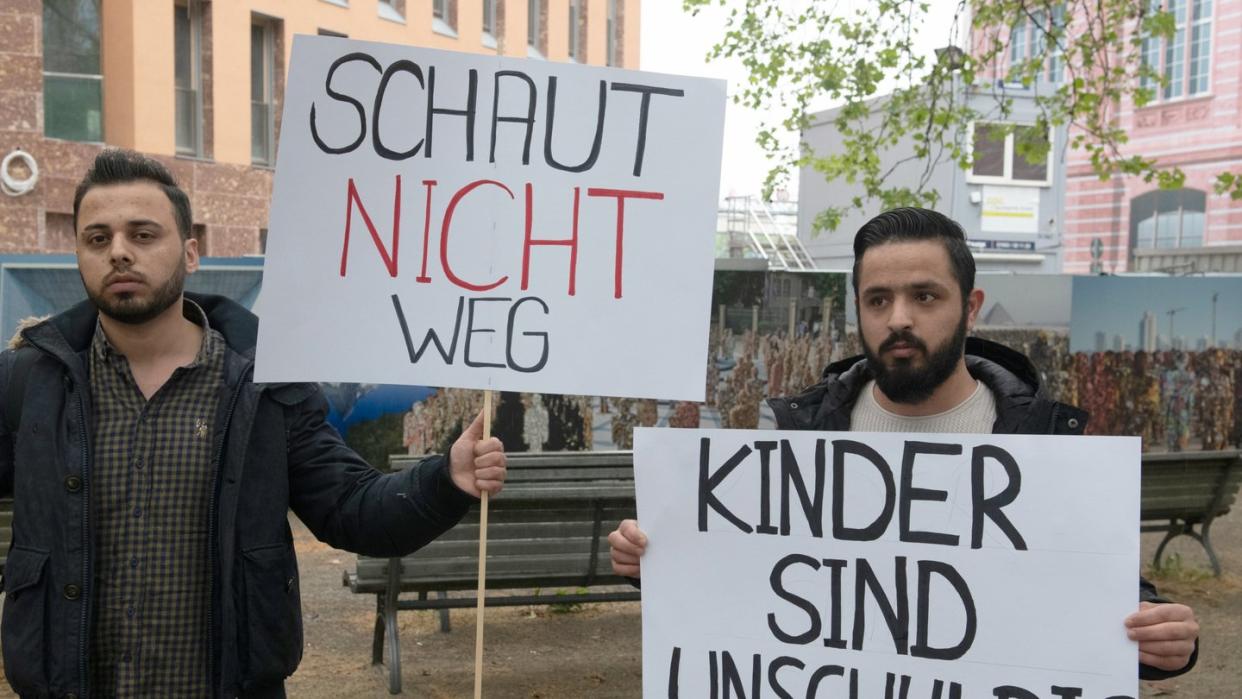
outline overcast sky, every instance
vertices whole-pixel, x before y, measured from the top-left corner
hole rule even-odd
[[[717,6],[706,8],[693,18],[683,11],[680,0],[649,0],[642,4],[640,69],[650,71],[726,79],[730,84],[730,96],[747,77],[739,61],[714,61],[709,65],[704,58],[724,32],[726,14]],[[731,103],[727,107],[720,197],[758,193],[770,166],[754,139],[760,128],[761,115]],[[937,47],[946,44],[957,0],[931,0],[932,10],[918,43],[928,55]],[[839,7],[849,8],[850,0],[838,0]],[[796,176],[791,191],[796,194]]]

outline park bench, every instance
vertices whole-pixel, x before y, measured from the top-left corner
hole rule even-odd
[[[1174,538],[1184,535],[1197,540],[1206,553],[1215,576],[1221,575],[1221,566],[1210,540],[1211,525],[1216,518],[1228,512],[1235,500],[1242,482],[1242,450],[1145,454],[1142,461],[1141,510],[1141,532],[1164,531],[1165,535],[1154,553],[1153,565],[1160,567],[1165,546]]]
[[[487,594],[485,607],[566,604],[639,600],[639,593],[611,571],[607,536],[620,520],[636,516],[631,452],[509,453],[508,474],[503,494],[489,502],[487,590],[536,590],[514,594]],[[372,652],[373,665],[387,661],[389,691],[394,694],[402,692],[397,612],[403,610],[438,610],[441,631],[449,631],[448,609],[476,607],[477,599],[478,508],[472,508],[460,524],[409,557],[388,559],[359,556],[356,571],[345,571],[344,583],[352,592],[376,594],[376,616]],[[392,469],[405,469],[419,457],[395,456],[390,459]],[[402,593],[416,593],[416,598],[401,599]],[[449,591],[472,593],[449,597]],[[625,584],[624,591],[605,588]],[[547,592],[566,587],[572,592]]]

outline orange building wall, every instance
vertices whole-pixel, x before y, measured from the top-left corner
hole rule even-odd
[[[431,0],[405,0],[405,23],[380,18],[378,0],[350,0],[347,8],[328,0],[209,0],[202,3],[211,20],[204,23],[203,45],[211,47],[204,57],[204,156],[176,156],[174,71],[173,0],[101,0],[101,61],[103,81],[103,122],[105,144],[139,150],[163,161],[191,197],[196,234],[208,256],[233,256],[260,252],[261,231],[266,228],[273,170],[251,163],[250,116],[250,28],[254,15],[278,20],[286,68],[295,34],[317,34],[320,28],[342,33],[352,38],[483,53],[497,52],[482,44],[482,5],[477,0],[459,0],[455,38],[432,30]],[[0,210],[0,253],[72,252],[74,241],[71,219],[73,190],[102,145],[47,138],[43,135],[42,8],[41,0],[0,0],[0,125],[0,157],[18,148],[34,156],[40,167],[40,181],[31,193],[4,201]],[[503,0],[505,22],[498,43],[503,56],[526,57],[526,0]],[[605,63],[607,0],[583,0],[587,19],[586,62],[601,65]],[[641,0],[623,0],[618,19],[624,28],[620,54],[622,67],[638,69]],[[568,60],[568,0],[545,0],[548,10],[547,59]]]

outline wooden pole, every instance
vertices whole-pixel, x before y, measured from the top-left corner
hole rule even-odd
[[[481,494],[479,532],[478,575],[477,593],[474,686],[474,699],[482,699],[482,664],[483,652],[485,595],[486,585],[487,532],[488,524],[488,494],[485,490]],[[491,432],[492,391],[488,390],[484,392],[483,423],[483,440],[490,439]]]

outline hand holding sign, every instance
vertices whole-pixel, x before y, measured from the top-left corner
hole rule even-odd
[[[450,473],[455,485],[464,492],[478,499],[485,492],[495,495],[501,491],[506,474],[506,458],[501,441],[494,437],[484,438],[484,415],[481,411],[453,445],[450,451]]]
[[[1141,663],[1166,671],[1176,671],[1185,667],[1194,651],[1199,632],[1199,627],[1192,609],[1185,605],[1173,603],[1158,604],[1150,602],[1141,602],[1139,611],[1126,618],[1129,639],[1139,641],[1139,659]]]
[[[612,569],[618,575],[634,578],[641,577],[640,563],[646,549],[647,537],[639,528],[636,520],[628,519],[622,521],[616,530],[609,534],[608,540],[610,545]]]

